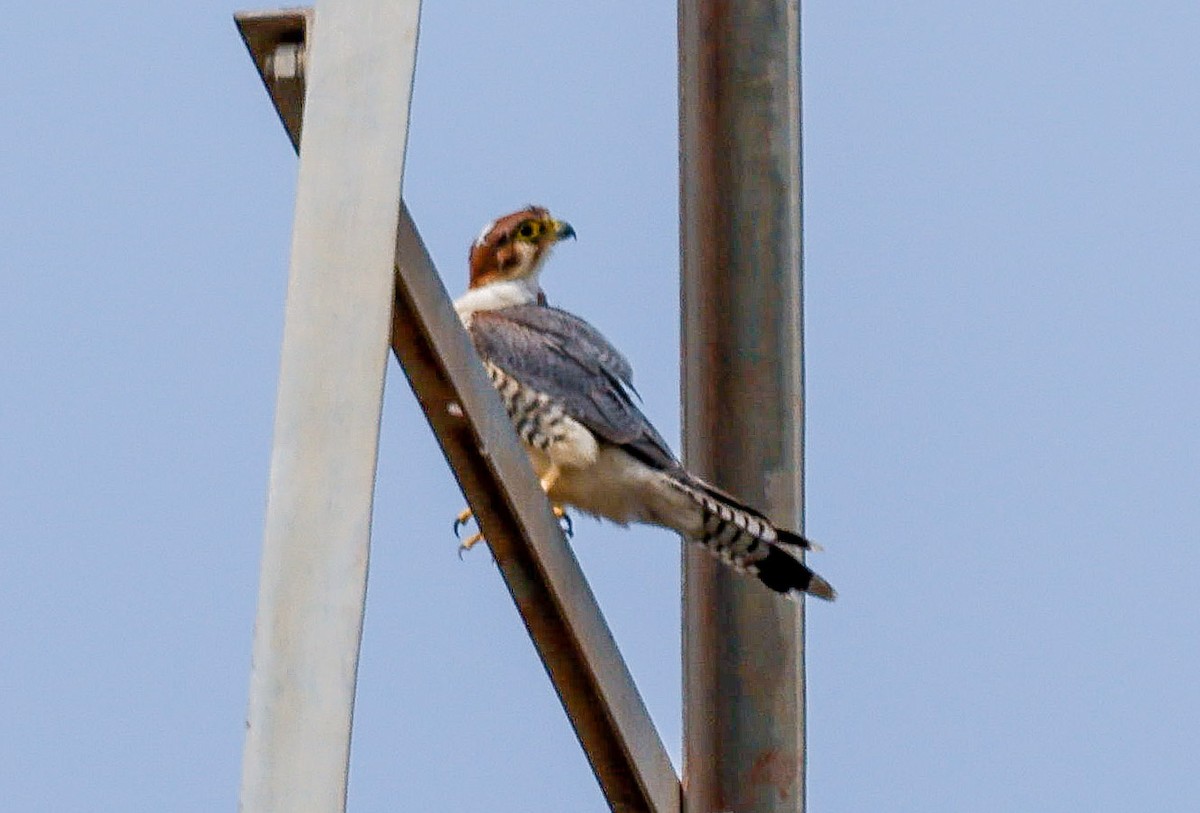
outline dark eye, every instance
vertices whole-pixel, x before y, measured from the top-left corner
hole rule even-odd
[[[519,234],[522,238],[531,239],[537,236],[540,231],[538,224],[531,222],[524,222],[519,229]]]

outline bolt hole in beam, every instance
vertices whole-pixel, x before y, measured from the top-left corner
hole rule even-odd
[[[395,244],[396,282],[391,344],[493,551],[496,562],[613,811],[679,812],[680,783],[591,591],[552,514],[499,401],[478,360],[409,213],[401,201]],[[314,19],[310,9],[235,14],[239,28],[293,145],[299,150],[306,89],[306,55],[302,46],[312,33]]]

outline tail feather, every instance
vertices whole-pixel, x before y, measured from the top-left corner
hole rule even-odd
[[[748,525],[752,528],[758,525],[765,526],[771,530],[762,537],[769,541],[806,550],[821,550],[820,546],[815,544],[802,535],[776,527],[766,516],[727,492],[712,485],[694,476],[690,476],[690,481],[686,485],[691,496],[699,503],[706,513],[719,516],[725,520],[737,521],[739,525]]]
[[[776,544],[783,546],[786,548],[792,548],[814,552],[820,552],[824,551],[824,547],[800,534],[780,528],[776,528],[777,535]]]
[[[828,582],[782,548],[771,544],[768,554],[752,566],[755,573],[765,586],[779,593],[790,595],[805,593],[830,601],[836,599],[836,592]]]
[[[804,592],[829,601],[835,600],[836,593],[829,583],[810,569],[798,558],[806,550],[821,549],[801,534],[775,526],[767,517],[728,494],[693,476],[688,481],[676,483],[700,508],[702,513],[702,530],[696,540],[712,553],[735,568],[755,575],[771,590],[794,597]]]

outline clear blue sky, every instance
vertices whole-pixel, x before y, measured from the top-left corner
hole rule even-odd
[[[810,610],[810,808],[822,812],[1194,811],[1200,794],[1200,611],[1200,51],[1200,5],[1185,3],[917,3],[810,2],[804,8],[808,530],[829,549],[816,562],[842,596]],[[0,806],[13,811],[197,811],[235,809],[296,163],[229,17],[235,7],[200,2],[17,4],[0,27],[0,273],[0,381]],[[559,250],[545,280],[553,298],[601,326],[632,358],[649,413],[670,439],[678,438],[677,192],[674,3],[476,3],[426,2],[405,192],[451,291],[463,287],[466,247],[486,219],[532,201],[575,224],[580,240]],[[350,792],[352,810],[604,811],[599,791],[485,550],[458,561],[449,522],[463,502],[396,367],[389,374]],[[672,754],[679,758],[678,541],[664,531],[624,531],[579,520],[574,544]]]

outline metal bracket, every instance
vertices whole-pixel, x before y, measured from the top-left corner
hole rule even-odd
[[[268,81],[303,81],[304,75],[306,49],[303,43],[283,42],[264,58],[263,72]]]

